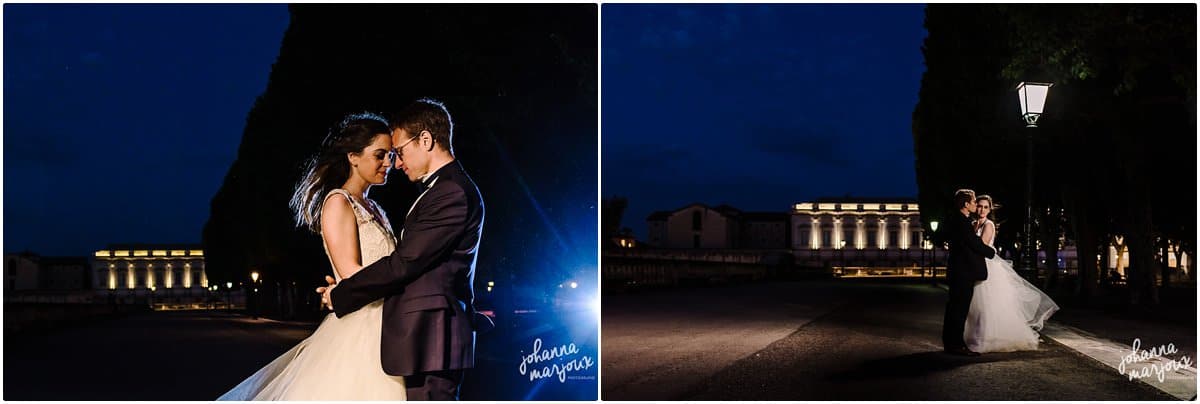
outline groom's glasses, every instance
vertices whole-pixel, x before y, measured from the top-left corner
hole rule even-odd
[[[397,161],[403,161],[403,148],[418,138],[420,136],[414,136],[407,141],[403,143],[398,147],[394,148],[389,152],[388,156],[390,164],[394,164]]]

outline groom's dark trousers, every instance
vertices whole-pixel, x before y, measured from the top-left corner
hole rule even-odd
[[[951,212],[946,229],[946,239],[949,243],[949,255],[947,259],[947,279],[949,286],[949,299],[946,306],[943,327],[942,341],[944,349],[965,348],[964,333],[965,324],[973,294],[975,282],[988,279],[985,259],[994,257],[995,251],[984,243],[975,233],[969,219],[960,212]]]
[[[423,373],[404,377],[406,388],[407,401],[457,401],[464,371],[460,370],[445,371]]]
[[[964,334],[965,324],[974,290],[974,281],[960,281],[949,281],[949,299],[946,305],[943,326],[943,333],[942,337],[943,347],[949,349],[965,347]]]
[[[454,161],[437,170],[423,182],[424,192],[418,197],[406,219],[394,252],[363,268],[353,276],[342,280],[330,293],[336,316],[342,317],[380,298],[384,298],[381,356],[384,373],[405,377],[411,399],[453,400],[456,396],[463,369],[473,368],[476,331],[473,285],[475,264],[484,220],[484,205],[477,188],[458,162]]]

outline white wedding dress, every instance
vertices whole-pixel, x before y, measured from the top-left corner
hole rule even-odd
[[[987,279],[974,285],[974,294],[970,305],[964,332],[964,339],[969,349],[976,352],[1007,352],[1037,349],[1039,338],[1037,331],[1042,329],[1046,320],[1060,308],[1049,296],[1018,275],[1009,262],[997,256],[986,260]]]
[[[333,401],[356,400],[406,400],[406,392],[403,377],[388,375],[383,371],[380,354],[383,300],[381,299],[339,319],[332,313],[328,314],[313,334],[223,395],[218,400],[246,401],[257,400],[312,400]],[[367,265],[393,252],[395,241],[382,210],[375,207],[382,217],[377,219],[344,190],[334,189],[327,197],[339,192],[350,201],[358,221],[358,235],[362,262]],[[334,277],[339,278],[335,270]]]

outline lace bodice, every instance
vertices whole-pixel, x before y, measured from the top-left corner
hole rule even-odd
[[[367,200],[380,216],[376,217],[371,210],[362,205],[345,190],[341,189],[333,189],[325,196],[326,203],[329,197],[335,194],[340,194],[349,201],[358,223],[358,238],[360,246],[361,265],[368,265],[392,253],[396,245],[395,238],[391,231],[391,227],[383,210],[373,201]],[[330,260],[334,278],[340,282],[342,277],[332,268],[333,264],[326,244],[325,251]]]

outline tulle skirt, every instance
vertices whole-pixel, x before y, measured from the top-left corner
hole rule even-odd
[[[282,400],[319,400],[332,401],[355,400],[406,400],[404,377],[387,375],[382,368],[380,354],[383,300],[379,300],[339,319],[331,312],[322,322],[313,334],[220,397],[222,401]]]
[[[1039,338],[1036,331],[1041,330],[1046,320],[1060,308],[1050,297],[1016,273],[1009,262],[998,258],[986,259],[988,279],[975,285],[964,331],[964,339],[970,349],[977,352],[1008,352],[1026,350],[1036,350]]]

